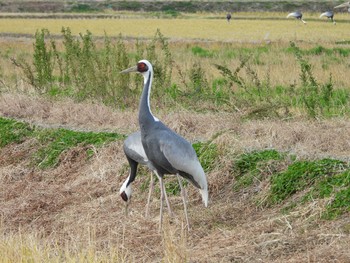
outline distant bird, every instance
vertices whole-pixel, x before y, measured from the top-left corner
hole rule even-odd
[[[150,62],[146,60],[141,60],[135,66],[125,70],[121,73],[138,72],[144,76],[144,85],[140,101],[139,110],[139,124],[141,131],[141,139],[144,150],[151,166],[159,177],[161,193],[160,218],[160,229],[162,225],[163,202],[165,194],[165,189],[163,180],[164,174],[176,174],[180,186],[187,226],[190,229],[187,212],[186,199],[186,194],[181,181],[181,177],[191,182],[194,186],[198,188],[202,196],[203,202],[206,208],[208,204],[208,192],[207,179],[203,169],[192,146],[189,142],[169,128],[153,115],[150,108],[150,95],[153,77],[153,68]]]
[[[227,21],[230,22],[230,21],[232,17],[230,13],[229,12],[226,16]]]
[[[350,7],[350,2],[346,2],[344,3],[334,7],[334,9],[345,7],[349,7],[348,8]]]
[[[323,13],[320,15],[320,19],[321,18],[324,16],[331,20],[335,26],[336,24],[336,23],[334,19],[334,12],[332,11],[327,11]]]
[[[305,24],[307,23],[302,19],[302,13],[300,11],[296,11],[296,12],[289,13],[287,16],[287,18],[292,17],[293,17],[301,21]]]
[[[120,195],[122,199],[126,202],[126,214],[128,214],[128,206],[130,202],[132,193],[132,189],[131,184],[135,179],[137,172],[138,164],[145,165],[152,171],[154,170],[148,160],[142,145],[141,139],[141,135],[140,130],[129,135],[124,142],[123,147],[124,152],[129,163],[130,169],[130,173],[128,177],[125,181],[120,189]],[[153,173],[151,173],[151,177],[149,193],[146,208],[146,218],[149,214],[149,205],[151,197],[153,191],[154,183]],[[171,210],[166,193],[165,192],[165,197],[169,212],[171,215]]]

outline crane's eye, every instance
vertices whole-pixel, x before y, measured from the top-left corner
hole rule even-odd
[[[140,62],[139,64],[138,62],[137,68],[138,72],[142,72],[140,73],[148,71],[148,67],[144,62]]]

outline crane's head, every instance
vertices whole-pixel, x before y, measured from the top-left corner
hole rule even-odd
[[[123,73],[138,72],[144,74],[148,72],[153,71],[153,68],[151,63],[147,60],[140,60],[137,64],[137,65],[124,70],[119,73]]]
[[[129,203],[131,198],[132,190],[131,183],[129,183],[129,177],[123,184],[121,188],[120,189],[120,195],[124,202]]]

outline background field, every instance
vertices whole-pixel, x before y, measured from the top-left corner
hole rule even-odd
[[[293,19],[287,20],[284,12],[236,13],[229,24],[225,19],[226,12],[175,13],[163,11],[153,12],[109,12],[91,14],[96,18],[87,19],[76,13],[68,20],[67,13],[55,14],[55,18],[44,18],[47,14],[2,13],[0,20],[0,217],[0,262],[350,262],[349,244],[350,171],[349,116],[350,78],[345,77],[350,65],[350,36],[348,32],[349,14],[336,14],[337,25],[319,17],[319,12],[304,13],[307,26]],[[136,76],[121,79],[119,71],[135,64],[140,58],[151,59],[156,69],[151,102],[153,111],[161,120],[193,143],[208,177],[210,194],[210,206],[204,210],[198,193],[192,185],[187,185],[191,231],[185,230],[181,200],[175,178],[168,176],[165,180],[175,218],[166,217],[163,231],[158,233],[159,192],[158,187],[152,201],[150,219],[144,216],[145,201],[148,192],[149,172],[143,167],[135,183],[130,215],[125,217],[124,204],[117,192],[128,174],[128,166],[122,150],[122,143],[126,135],[138,129],[137,111],[142,79]],[[100,18],[95,16],[111,14],[116,18]]]

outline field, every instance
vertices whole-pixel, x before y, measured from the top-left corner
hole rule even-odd
[[[23,34],[35,34],[36,30],[45,27],[53,34],[60,34],[62,27],[70,27],[74,34],[84,33],[87,29],[95,36],[103,36],[105,33],[110,36],[116,36],[120,34],[126,37],[148,38],[152,38],[158,28],[166,37],[175,41],[186,39],[189,41],[197,40],[230,42],[247,42],[258,43],[268,41],[278,42],[297,41],[327,43],[333,43],[337,41],[347,40],[346,28],[348,27],[349,14],[338,14],[334,19],[339,23],[335,26],[325,18],[321,19],[318,18],[319,14],[311,13],[304,14],[304,19],[309,23],[305,27],[301,22],[294,19],[286,19],[286,13],[272,13],[264,14],[245,13],[234,15],[231,22],[227,24],[224,13],[195,15],[185,15],[179,19],[165,18],[143,17],[141,12],[138,16],[125,13],[121,18],[113,19],[108,18],[91,20],[89,19],[45,19],[45,15],[38,19],[19,19],[3,18],[0,27],[0,33]]]
[[[114,14],[117,18],[71,19],[63,18],[47,19],[44,14],[33,14],[41,18],[18,18],[17,14],[2,14],[0,26],[0,185],[0,262],[350,262],[350,226],[350,174],[349,113],[350,79],[345,76],[349,68],[350,42],[348,32],[349,14],[336,14],[337,26],[313,13],[305,13],[306,26],[296,20],[286,19],[284,13],[236,13],[229,24],[225,19],[226,13],[177,14],[176,18],[166,13],[159,14],[122,12]],[[140,58],[147,58],[154,64],[155,72],[151,103],[152,111],[167,125],[192,142],[208,177],[210,200],[208,209],[203,208],[198,191],[190,184],[186,185],[191,231],[187,231],[176,177],[167,176],[165,181],[175,217],[165,216],[163,231],[158,231],[160,191],[157,186],[151,202],[150,218],[144,215],[150,177],[146,168],[142,167],[133,186],[133,196],[128,217],[124,212],[124,203],[119,195],[119,189],[128,174],[129,169],[122,148],[124,137],[138,129],[137,112],[142,79],[135,75],[121,77],[119,71],[137,63]]]

